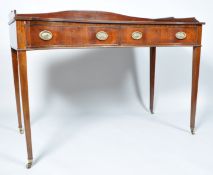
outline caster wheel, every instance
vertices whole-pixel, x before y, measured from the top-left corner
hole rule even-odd
[[[20,134],[24,134],[24,132],[23,128],[19,128],[19,130]]]
[[[195,135],[195,130],[193,129],[191,129],[191,134],[194,135]]]
[[[29,169],[32,167],[32,160],[28,160],[28,163],[26,164],[26,168]]]

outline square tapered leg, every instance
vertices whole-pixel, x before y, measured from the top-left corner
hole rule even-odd
[[[12,61],[13,69],[14,85],[15,89],[16,103],[17,110],[18,120],[18,125],[19,131],[22,135],[24,132],[22,124],[21,112],[20,97],[20,90],[19,83],[20,85],[19,73],[18,60],[17,55],[17,51],[11,48]]]
[[[31,131],[30,116],[29,104],[28,91],[28,86],[27,69],[27,64],[26,51],[19,51],[17,52],[18,56],[19,67],[20,77],[21,90],[22,98],[22,104],[24,119],[25,131],[27,148],[28,158],[27,168],[30,168],[32,164],[33,157],[32,150]]]
[[[154,93],[155,77],[155,72],[156,56],[156,47],[151,47],[150,50],[150,110],[153,115],[154,111],[153,108],[154,104]]]
[[[200,59],[201,48],[200,46],[198,47],[193,47],[193,53],[192,70],[192,84],[191,101],[191,112],[190,125],[191,133],[194,134],[195,134],[195,123],[196,107],[197,101],[198,85],[199,75]]]

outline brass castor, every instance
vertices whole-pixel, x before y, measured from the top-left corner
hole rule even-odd
[[[194,135],[195,135],[195,131],[194,128],[191,128],[191,134]]]
[[[23,128],[19,128],[19,130],[20,134],[24,134],[24,132]]]
[[[28,163],[26,164],[26,168],[29,169],[32,167],[33,160],[28,160]]]

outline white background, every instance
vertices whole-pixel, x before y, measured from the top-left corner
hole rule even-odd
[[[4,175],[21,174],[67,174],[80,175],[139,174],[156,174],[169,175],[174,174],[213,175],[213,79],[213,62],[212,58],[213,34],[212,7],[211,0],[178,0],[144,1],[140,0],[122,1],[108,0],[104,1],[86,0],[71,1],[63,0],[1,0],[0,21],[0,174]],[[9,40],[8,25],[8,13],[15,8],[20,13],[34,13],[69,10],[98,10],[115,12],[132,16],[152,18],[175,16],[176,17],[195,17],[206,24],[203,28],[203,41],[196,125],[196,135],[192,136],[189,131],[192,49],[179,47],[173,48],[157,48],[155,101],[155,115],[150,115],[149,110],[149,48],[125,49],[84,49],[40,51],[28,52],[28,73],[34,159],[34,166],[29,170],[25,169],[25,164],[27,160],[25,141],[24,135],[19,135],[17,127],[17,121]]]

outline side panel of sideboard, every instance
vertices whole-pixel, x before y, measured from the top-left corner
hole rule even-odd
[[[16,26],[16,22],[14,22],[10,25],[9,29],[10,39],[10,44],[11,48],[15,49],[16,51],[18,47],[17,40],[17,33]]]
[[[16,21],[11,24],[10,25],[10,36],[11,48],[15,49],[16,50],[27,50],[27,46],[26,41],[27,43],[26,34],[26,23],[28,22],[24,21]]]

